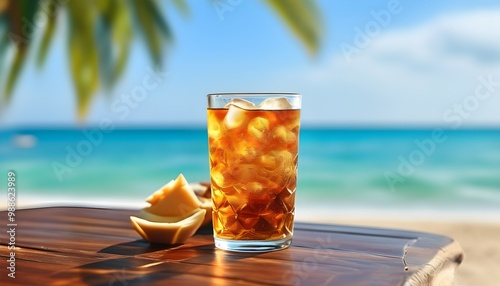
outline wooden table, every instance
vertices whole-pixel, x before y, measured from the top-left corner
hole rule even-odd
[[[7,260],[11,251],[7,249],[7,212],[0,212],[2,219],[0,277],[0,285],[203,285],[263,285],[448,285],[452,283],[455,268],[462,262],[463,252],[459,245],[451,239],[443,236],[425,233],[386,229],[365,228],[335,225],[296,223],[293,243],[289,249],[277,252],[253,254],[227,252],[214,248],[211,227],[204,227],[184,244],[168,246],[164,245],[152,245],[141,239],[131,226],[129,216],[136,211],[70,207],[54,207],[16,211],[15,241],[16,279],[8,278]]]

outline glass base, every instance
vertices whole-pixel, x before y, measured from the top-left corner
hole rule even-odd
[[[292,240],[292,236],[283,239],[277,240],[231,240],[221,239],[214,236],[215,244],[217,248],[229,251],[240,252],[266,252],[282,250],[288,248],[291,244]]]

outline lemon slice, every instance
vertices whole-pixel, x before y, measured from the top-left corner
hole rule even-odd
[[[172,217],[163,217],[155,215],[149,216],[149,219],[140,218],[134,216],[130,216],[131,223],[136,231],[146,240],[153,243],[174,244],[182,243],[190,237],[196,232],[203,222],[205,217],[206,211],[205,209],[198,209],[195,213],[182,220],[174,222]],[[148,220],[153,218],[153,221]]]
[[[155,192],[146,199],[150,206],[143,208],[137,216],[131,216],[130,219],[135,230],[146,240],[153,243],[175,244],[184,242],[188,238],[193,235],[202,224],[206,224],[211,221],[212,212],[211,199],[204,197],[197,197],[194,189],[195,185],[190,185],[181,173],[176,179],[171,181]],[[208,186],[205,186],[205,193],[209,191]]]
[[[183,175],[181,174],[174,180],[165,185],[145,200],[152,205],[143,209],[143,211],[159,216],[170,217],[174,217],[182,219],[186,218],[198,210],[201,204],[191,187]]]

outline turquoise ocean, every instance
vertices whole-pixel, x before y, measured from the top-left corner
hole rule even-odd
[[[300,134],[298,186],[297,191],[297,218],[313,218],[317,216],[372,216],[379,215],[403,217],[408,216],[436,216],[461,218],[500,220],[500,130],[443,130],[435,140],[432,129],[405,130],[387,129],[336,129],[303,127]],[[148,195],[182,172],[190,182],[209,181],[207,135],[204,128],[139,129],[117,129],[107,133],[90,128],[86,129],[5,129],[0,131],[0,170],[6,183],[8,170],[16,173],[18,207],[77,204],[116,207],[140,206]],[[0,205],[5,210],[7,198],[3,201]]]

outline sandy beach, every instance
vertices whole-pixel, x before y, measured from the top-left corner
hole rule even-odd
[[[497,286],[500,282],[500,273],[498,270],[500,266],[500,222],[497,224],[493,223],[446,221],[434,221],[416,220],[402,221],[378,219],[343,219],[305,220],[310,222],[342,224],[377,227],[405,229],[410,230],[428,232],[444,235],[452,238],[459,242],[465,253],[465,258],[462,264],[458,268],[455,280],[455,286],[467,286],[471,285],[492,286]]]

